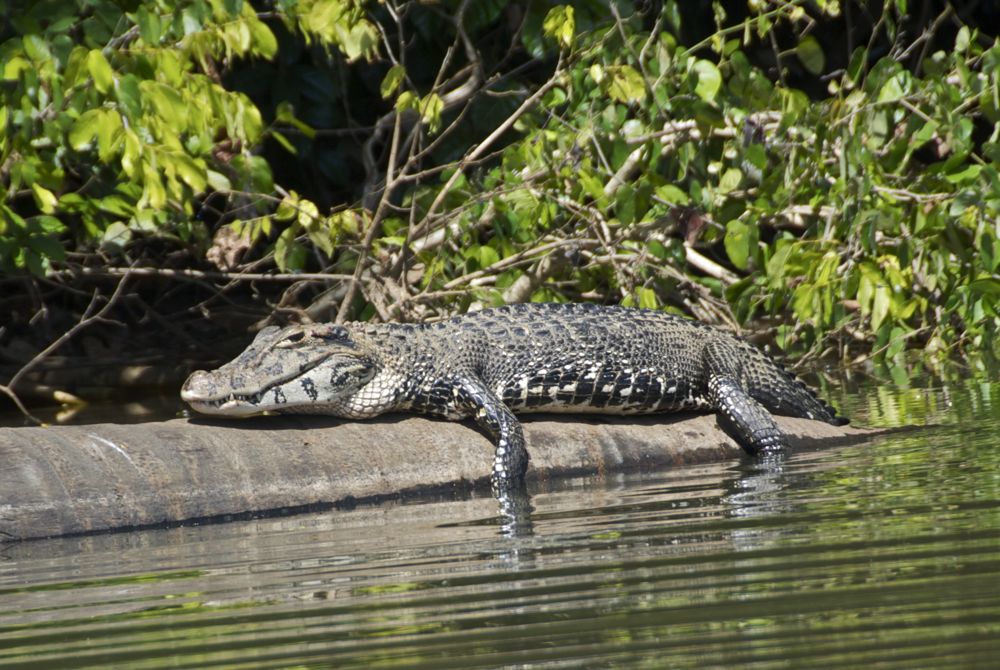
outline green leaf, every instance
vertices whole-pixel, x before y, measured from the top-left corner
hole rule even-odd
[[[214,190],[220,192],[229,192],[232,188],[229,179],[224,175],[213,170],[207,170],[206,176],[208,185]]]
[[[624,103],[642,103],[646,95],[645,83],[640,73],[628,65],[621,65],[608,69],[611,76],[608,86],[608,93],[612,99]]]
[[[421,116],[423,120],[428,126],[431,132],[435,132],[440,128],[441,122],[441,115],[443,108],[443,100],[437,93],[430,93],[422,99],[420,106]]]
[[[605,68],[600,64],[595,63],[588,68],[588,73],[591,78],[596,84],[601,85],[605,78]]]
[[[302,198],[298,200],[297,206],[296,219],[298,224],[307,230],[315,230],[321,221],[319,214],[317,205],[308,199]]]
[[[34,67],[29,60],[16,56],[7,60],[3,66],[3,79],[7,81],[15,81],[19,78],[22,71],[30,70]]]
[[[120,115],[116,111],[104,109],[99,117],[97,129],[98,149],[98,156],[100,161],[107,163],[113,158],[121,144],[123,127]]]
[[[37,183],[33,183],[31,187],[36,204],[41,212],[47,214],[53,214],[57,205],[57,197],[49,190]]]
[[[112,86],[114,82],[114,73],[110,64],[103,54],[100,49],[94,49],[89,52],[87,59],[87,67],[90,74],[94,81],[96,88],[102,93],[107,92]]]
[[[158,114],[179,129],[184,127],[188,118],[188,107],[175,89],[171,87],[157,82],[144,81],[139,84],[141,90],[153,104]]]
[[[139,138],[133,130],[129,129],[124,129],[124,146],[121,159],[122,168],[126,175],[131,178],[135,176],[143,150],[141,142]]]
[[[543,22],[543,34],[556,41],[561,49],[569,49],[572,45],[575,29],[574,7],[567,5],[559,5],[552,8],[547,14]]]
[[[289,195],[285,196],[279,204],[274,214],[274,218],[279,221],[289,221],[296,218],[298,209],[298,195],[293,191]]]
[[[899,71],[887,79],[880,89],[877,99],[878,103],[893,102],[903,97],[909,87],[910,78],[908,73],[904,71]]]
[[[419,99],[412,91],[403,91],[396,100],[395,109],[398,112],[402,112],[411,109],[417,109],[419,104]]]
[[[313,139],[316,134],[316,130],[295,116],[294,105],[286,101],[283,101],[278,104],[276,111],[276,119],[295,128],[308,138]]]
[[[58,239],[50,235],[38,234],[32,234],[27,241],[28,248],[29,247],[43,258],[55,260],[63,260],[65,257],[65,249]]]
[[[120,251],[132,239],[132,231],[122,222],[116,221],[109,225],[102,236],[101,245],[105,250]]]
[[[46,215],[40,215],[32,218],[32,222],[38,226],[43,232],[51,234],[63,233],[68,227],[55,217]]]
[[[818,40],[814,36],[810,35],[803,38],[798,44],[796,48],[796,53],[799,59],[810,73],[814,75],[818,75],[824,70],[825,64],[825,56]]]
[[[724,194],[728,193],[738,188],[742,182],[743,174],[738,168],[732,167],[726,170],[720,179],[718,187],[718,192]]]
[[[25,54],[33,61],[37,63],[51,60],[52,56],[47,42],[42,36],[35,34],[28,34],[23,37],[22,42]]]
[[[158,46],[162,33],[162,23],[159,15],[145,6],[141,5],[137,8],[136,17],[140,32],[140,36],[147,46]]]
[[[785,243],[780,245],[768,261],[766,266],[767,270],[768,284],[773,289],[779,288],[787,284],[785,270],[793,248],[792,243]]]
[[[117,194],[112,194],[97,201],[97,204],[101,211],[107,212],[119,217],[132,217],[135,213],[135,202]]]
[[[887,315],[891,304],[891,290],[885,283],[875,286],[874,293],[871,318],[872,322],[871,326],[873,331],[877,331]]]
[[[971,34],[967,25],[962,25],[956,34],[955,43],[955,51],[958,53],[963,53],[968,50],[971,38]]]
[[[140,208],[148,206],[154,209],[161,209],[166,205],[167,199],[167,193],[160,172],[151,161],[155,159],[155,152],[151,158],[148,151],[141,163],[141,168],[143,188],[143,192],[138,204]]]
[[[690,201],[689,195],[684,191],[678,187],[672,184],[667,184],[656,188],[656,194],[659,198],[672,205],[687,205]]]
[[[339,21],[334,27],[341,49],[347,56],[349,61],[353,61],[363,57],[368,57],[374,54],[379,42],[377,32],[373,25],[367,21],[363,20],[347,29],[343,21]],[[336,7],[341,4],[334,2],[326,3],[317,1],[316,5],[328,4]]]
[[[973,280],[969,285],[969,289],[977,293],[996,297],[1000,297],[1000,280],[992,277],[987,277]]]
[[[889,336],[889,343],[885,353],[885,358],[893,358],[902,353],[905,348],[906,342],[906,330],[898,326],[891,329]]]
[[[758,237],[756,228],[735,219],[727,222],[724,243],[727,254],[734,266],[741,270],[746,270],[756,246]]]
[[[940,125],[932,119],[925,122],[913,136],[912,140],[912,144],[914,147],[918,147],[935,137],[935,136]]]
[[[188,155],[183,153],[178,152],[173,155],[175,169],[178,176],[191,188],[194,193],[200,193],[205,190],[207,183],[206,169],[204,163],[201,159],[195,159]]]
[[[311,230],[308,230],[308,237],[313,244],[325,254],[329,257],[334,254],[336,234],[332,227],[328,221],[321,221],[318,225],[314,225]]]
[[[695,93],[703,100],[709,102],[714,100],[721,86],[722,80],[721,74],[716,65],[710,61],[699,59],[694,62],[692,66],[693,71],[696,73],[698,81],[695,87]]]
[[[88,148],[93,140],[98,134],[102,110],[98,109],[92,109],[85,112],[75,121],[68,134],[68,139],[71,147],[77,151],[82,151]]]
[[[402,84],[405,79],[406,72],[403,66],[398,64],[391,67],[386,74],[383,79],[380,86],[380,92],[383,99],[388,99],[392,97]]]
[[[953,184],[959,184],[965,182],[975,181],[981,172],[982,166],[975,164],[965,165],[964,168],[953,173],[945,175],[946,180]]]
[[[274,255],[275,261],[281,271],[285,272],[290,270],[299,271],[304,267],[307,256],[306,249],[295,240],[296,234],[296,226],[291,226],[283,231],[276,241],[274,251]]]
[[[851,56],[846,73],[849,79],[856,84],[860,82],[868,59],[868,52],[866,48],[860,46],[855,48]]]
[[[624,183],[617,191],[615,195],[615,215],[623,225],[628,225],[634,223],[637,217],[636,204],[636,195],[635,188],[629,183]]]
[[[125,112],[130,118],[135,119],[139,118],[142,113],[141,96],[139,86],[139,78],[130,73],[119,78],[118,85],[115,90],[115,95],[118,101],[123,107]]]
[[[640,287],[637,289],[638,299],[638,306],[643,309],[655,309],[659,306],[656,294],[651,288],[645,287]]]
[[[298,152],[296,147],[281,133],[275,129],[271,129],[270,133],[271,137],[277,141],[287,152],[293,155],[297,155]]]
[[[252,52],[257,55],[267,59],[271,59],[277,54],[278,48],[277,40],[274,34],[267,25],[255,17],[248,18],[248,25],[251,38]]]

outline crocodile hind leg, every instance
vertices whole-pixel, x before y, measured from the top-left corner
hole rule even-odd
[[[787,439],[766,407],[755,398],[745,383],[745,365],[746,354],[739,342],[722,339],[715,339],[707,342],[702,352],[702,357],[706,378],[706,394],[710,405],[718,414],[720,426],[738,442],[751,455],[765,451],[782,449],[787,446]]]
[[[508,492],[523,485],[528,462],[528,457],[521,424],[509,409],[499,398],[478,379],[465,378],[460,381],[453,392],[458,405],[471,414],[479,426],[489,434],[496,448],[491,479],[494,492],[499,496],[503,492]]]
[[[787,439],[764,406],[748,394],[732,376],[723,374],[712,374],[708,381],[708,398],[712,406],[718,412],[720,423],[724,430],[736,439],[747,452],[753,455],[765,451],[771,451],[787,447]]]

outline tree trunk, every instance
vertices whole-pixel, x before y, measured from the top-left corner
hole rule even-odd
[[[492,467],[493,447],[485,437],[468,424],[395,416],[364,422],[343,422],[321,417],[276,416],[234,421],[185,420],[129,425],[108,424],[0,429],[0,541],[147,527],[330,507],[414,493],[462,487],[485,481]],[[680,415],[638,418],[530,417],[523,422],[530,455],[528,482],[555,476],[612,473],[742,457],[742,451],[717,425],[714,415]],[[870,438],[876,431],[777,417],[793,448],[851,443]]]

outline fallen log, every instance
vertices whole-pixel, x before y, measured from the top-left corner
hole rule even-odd
[[[323,417],[275,416],[236,421],[176,420],[155,423],[13,428],[0,429],[0,541],[151,527],[336,506],[487,482],[494,450],[487,438],[469,425],[414,417],[390,416],[364,422],[341,422]],[[531,458],[528,480],[640,470],[742,457],[742,449],[719,428],[712,414],[638,418],[530,417],[523,421]],[[780,427],[788,434],[792,448],[857,443],[881,432],[777,416]]]

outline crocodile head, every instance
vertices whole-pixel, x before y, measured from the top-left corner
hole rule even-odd
[[[375,374],[375,362],[358,348],[345,327],[331,324],[316,324],[281,328],[271,326],[261,330],[247,349],[232,361],[213,371],[196,371],[184,382],[180,397],[199,413],[229,416],[244,416],[270,412],[280,413],[289,412],[300,413],[321,412],[325,406],[338,403],[368,382]]]

